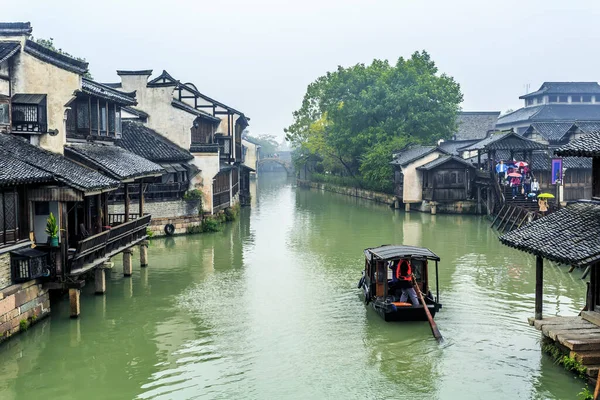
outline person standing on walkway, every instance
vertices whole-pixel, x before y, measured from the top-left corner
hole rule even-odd
[[[545,215],[548,210],[548,206],[547,201],[545,198],[539,198],[538,200],[539,210],[542,215]]]
[[[518,189],[520,184],[520,179],[517,177],[512,177],[510,183],[512,189],[512,193],[513,199],[515,199],[518,193]]]

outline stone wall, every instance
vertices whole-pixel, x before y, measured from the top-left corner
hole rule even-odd
[[[0,342],[4,340],[18,332],[23,328],[27,329],[30,325],[38,321],[50,313],[50,302],[48,290],[43,288],[39,280],[33,280],[28,282],[20,284],[12,285],[0,290]]]
[[[365,199],[390,205],[393,205],[395,201],[394,195],[377,192],[351,187],[346,187],[323,183],[314,182],[298,180],[297,182],[298,186],[321,190],[329,191],[331,192]]]
[[[198,205],[198,201],[192,200],[189,201],[181,200],[175,201],[147,202],[144,205],[144,212],[152,215],[153,220],[156,218],[173,218],[185,216],[196,216],[199,214]],[[109,214],[124,214],[124,204],[114,204],[109,206]],[[130,214],[136,214],[139,212],[139,203],[136,201],[130,203]]]
[[[153,233],[152,237],[162,236],[166,236],[164,229],[167,224],[173,224],[175,228],[175,235],[186,234],[188,227],[197,226],[201,225],[202,221],[202,216],[197,215],[193,216],[189,216],[170,218],[172,217],[156,218],[152,218],[149,230]]]
[[[0,289],[8,286],[12,284],[11,276],[10,257],[10,253],[6,253],[0,254]]]
[[[436,213],[441,214],[477,214],[477,200],[464,200],[462,201],[458,201],[447,203],[436,203]],[[415,203],[411,204],[411,210],[430,213],[431,211],[431,202],[425,201],[420,202],[422,203]],[[485,206],[483,203],[482,210],[483,212],[485,210]]]

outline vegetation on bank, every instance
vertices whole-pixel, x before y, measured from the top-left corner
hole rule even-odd
[[[205,233],[217,232],[221,230],[223,224],[236,220],[238,218],[240,210],[240,206],[241,205],[237,204],[232,207],[226,208],[224,211],[214,215],[204,217],[202,221],[201,225],[195,226],[189,226],[186,231],[188,234]]]
[[[573,372],[581,379],[586,379],[587,368],[580,363],[575,359],[566,355],[550,340],[545,340],[542,346],[542,351],[550,356],[556,364],[561,365],[568,371]],[[578,399],[583,400],[593,400],[593,393],[591,393],[588,387],[584,387],[581,392],[578,393]]]
[[[426,51],[416,52],[408,59],[400,58],[393,66],[387,61],[375,60],[369,65],[359,64],[346,68],[340,67],[334,72],[329,72],[309,85],[300,109],[293,113],[294,123],[285,130],[287,139],[295,150],[293,158],[297,171],[306,166],[311,171],[322,175],[316,179],[331,179],[322,176],[334,176],[346,179],[345,185],[389,192],[393,175],[390,163],[392,153],[414,144],[433,145],[440,139],[448,139],[455,132],[457,115],[463,98],[459,85],[452,77],[438,73],[438,69]]]

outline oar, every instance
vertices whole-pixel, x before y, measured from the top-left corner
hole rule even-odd
[[[412,275],[412,282],[415,289],[422,303],[428,320],[431,327],[432,332],[433,336],[437,339],[437,341],[441,343],[443,341],[443,337],[437,327],[436,323],[434,322],[423,296],[417,283],[414,275]]]

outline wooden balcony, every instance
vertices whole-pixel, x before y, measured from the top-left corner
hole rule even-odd
[[[154,183],[146,184],[146,188],[144,192],[145,201],[160,201],[177,200],[182,199],[184,194],[189,186],[189,182],[160,183]],[[122,186],[113,193],[110,199],[111,204],[124,202],[124,196],[125,192]],[[140,184],[129,184],[129,194],[130,200],[139,200]]]
[[[70,276],[79,275],[107,261],[115,255],[147,238],[146,229],[151,221],[151,215],[145,215],[145,216],[119,224],[105,231],[82,240],[77,243],[77,247],[74,251],[70,250],[67,262],[66,276]]]

